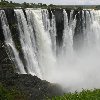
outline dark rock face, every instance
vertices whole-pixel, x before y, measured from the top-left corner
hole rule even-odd
[[[13,63],[10,59],[7,53],[7,49],[5,43],[5,39],[3,33],[2,24],[1,23],[1,19],[0,22],[0,80],[4,78],[5,80],[6,76],[9,76],[13,74],[14,72],[14,67],[15,67]]]
[[[57,9],[59,8],[55,9],[48,9],[49,14],[49,18],[52,19],[52,15],[51,10],[55,16],[56,21],[56,25],[57,33],[56,32],[57,36],[56,38],[57,44],[57,46],[62,47],[63,41],[62,37],[63,37],[64,23],[64,18],[63,9]],[[79,45],[83,43],[80,43],[83,39],[84,38],[82,32],[83,34],[83,27],[82,23],[83,25],[82,13],[82,9],[75,9],[73,12],[73,20],[76,16],[76,25],[74,35],[73,39],[74,38],[73,42],[74,40],[74,49],[82,48],[80,47],[83,45]],[[68,16],[68,23],[70,19],[70,15],[71,9],[69,9],[65,8],[66,11]],[[58,52],[59,54],[59,51]]]
[[[2,75],[1,76],[1,77],[5,77],[6,79],[7,74],[10,74],[16,70],[15,66],[12,61],[11,62],[9,55],[8,57],[9,52],[5,43],[5,39],[3,33],[2,24],[0,19],[0,71]],[[11,13],[13,17],[13,14],[11,8],[10,10],[8,9],[5,9],[5,13],[6,11],[7,10],[8,12],[8,16],[10,14],[11,16]],[[10,20],[13,20],[11,19],[13,18],[9,17]],[[11,25],[10,22],[9,25]]]
[[[22,47],[21,46],[19,33],[17,20],[16,13],[15,15],[14,9],[5,9],[5,12],[9,26],[12,36],[14,42],[17,50],[19,51],[19,55],[22,60],[23,63],[26,67],[26,63],[23,52],[22,51]],[[25,67],[26,68],[25,69],[27,73],[27,68]],[[25,13],[25,12],[23,9],[24,13]]]
[[[12,76],[10,75],[14,74],[14,65],[12,61],[10,60],[6,51],[3,43],[1,41],[0,43],[0,81],[2,79],[6,79],[7,76]]]
[[[2,80],[2,82],[7,88],[8,89],[12,89],[10,88],[16,87],[16,89],[21,91],[22,92],[26,95],[28,96],[28,100],[46,100],[48,96],[49,97],[60,95],[64,94],[63,93],[61,88],[55,84],[52,84],[46,81],[44,81],[40,79],[35,76],[27,75],[23,75],[13,74],[12,76],[7,78],[8,79]]]
[[[19,32],[18,32],[17,19],[16,17],[13,9],[5,9],[5,12],[9,26],[13,39],[13,40],[15,44],[17,49],[20,50],[21,46],[19,39],[20,39]]]
[[[4,43],[4,37],[2,28],[1,21],[0,22],[0,44],[3,43]],[[1,48],[1,44],[0,46]]]
[[[76,16],[76,21],[77,19],[76,24],[76,26],[74,36],[74,41],[73,39],[74,43],[74,49],[77,50],[81,49],[82,45],[83,46],[82,42],[84,38],[83,33],[83,25],[82,24],[84,23],[82,17],[82,10],[75,10],[74,13]]]
[[[57,34],[56,32],[57,36],[56,38],[57,44],[58,46],[62,46],[63,39],[62,39],[64,27],[64,22],[63,9],[48,9],[49,14],[49,18],[52,19],[52,15],[51,10],[55,16],[56,24]]]
[[[57,37],[57,42],[59,46],[61,46],[63,41],[62,37],[63,35],[64,26],[64,22],[63,9],[57,9],[53,11],[53,12],[55,16],[56,22],[57,35],[56,39]]]

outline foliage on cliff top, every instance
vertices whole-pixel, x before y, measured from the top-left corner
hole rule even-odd
[[[0,8],[44,8],[42,9],[47,8],[62,8],[75,9],[81,8],[82,9],[100,9],[100,5],[66,5],[68,4],[63,5],[59,5],[49,4],[50,5],[40,3],[36,4],[34,1],[31,3],[24,2],[22,3],[18,3],[11,1],[8,2],[7,0],[1,0],[0,4]]]
[[[93,90],[83,90],[83,91],[79,93],[77,92],[73,93],[69,93],[62,96],[53,97],[52,99],[47,99],[50,100],[100,100],[100,89],[97,89]]]

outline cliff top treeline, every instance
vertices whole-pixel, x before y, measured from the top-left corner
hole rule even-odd
[[[11,1],[8,2],[7,0],[1,0],[0,4],[0,8],[62,8],[75,9],[79,9],[77,8],[84,9],[100,9],[100,5],[66,5],[68,4],[62,5],[58,5],[48,4],[50,5],[40,3],[36,4],[37,3],[25,3],[27,2],[22,3],[18,3]]]

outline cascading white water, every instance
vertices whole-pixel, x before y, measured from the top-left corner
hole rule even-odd
[[[6,17],[4,10],[0,10],[0,18],[2,23],[2,27],[5,39],[5,43],[7,46],[10,53],[11,58],[14,62],[16,66],[16,69],[18,66],[19,73],[24,74],[26,74],[24,67],[19,56],[19,54],[16,48],[15,49],[15,45],[12,39],[11,33],[9,27]]]
[[[96,46],[99,46],[100,40],[100,11],[95,11],[95,13],[93,9],[91,12],[91,27],[92,33],[91,31],[92,35],[92,42],[94,40]]]
[[[43,27],[42,14],[41,9],[39,10],[31,10],[31,12],[33,15],[34,24],[33,22],[34,26],[34,30],[35,29],[37,44],[38,50],[38,57],[39,63],[42,73],[42,75],[44,79],[48,79],[50,77],[48,77],[51,73],[53,68],[54,68],[55,63],[55,59],[52,52],[52,48],[50,34],[46,31],[45,30],[44,25]],[[51,70],[49,70],[50,67]]]
[[[24,54],[25,60],[26,58],[26,62],[27,66],[26,64],[28,72],[29,73],[33,75],[36,75],[41,78],[42,78],[39,67],[38,62],[36,58],[35,51],[37,49],[34,49],[34,43],[33,45],[34,39],[34,35],[33,31],[32,26],[29,22],[28,24],[30,25],[27,25],[27,22],[24,15],[23,11],[20,9],[16,9],[18,10],[14,10],[16,14],[18,23],[18,26],[20,34],[20,39],[22,47],[22,49]],[[28,16],[28,18],[28,23],[30,20]]]
[[[43,9],[42,11],[41,9],[42,15],[43,24],[45,31],[48,31],[49,33],[50,29],[50,23],[49,14],[47,9]]]
[[[64,15],[64,25],[63,42],[63,49],[64,51],[63,56],[59,56],[59,59],[57,59],[57,67],[54,69],[56,74],[52,74],[51,77],[52,77],[51,81],[57,83],[58,83],[72,91],[75,90],[81,90],[82,88],[87,89],[100,88],[100,77],[99,70],[98,70],[100,66],[99,60],[100,58],[100,48],[99,44],[100,38],[99,39],[100,31],[100,19],[99,10],[97,11],[90,10],[88,11],[83,10],[82,13],[83,21],[82,25],[83,29],[83,33],[80,33],[80,35],[84,34],[84,41],[80,40],[85,43],[82,52],[76,52],[73,47],[74,43],[73,36],[74,36],[75,28],[77,23],[76,17],[73,19],[72,20],[73,12],[74,11],[70,12],[70,17],[68,22],[68,16],[65,10],[63,11]],[[80,45],[82,45],[81,42]],[[73,51],[74,53],[74,54],[72,53]],[[79,37],[78,39],[80,39]],[[79,50],[81,51],[81,49]]]
[[[53,13],[52,12],[51,10],[52,17],[50,21],[49,14],[48,10],[44,9],[42,10],[42,14],[43,24],[46,32],[47,31],[48,32],[51,38],[52,46],[52,48],[54,56],[56,56],[56,26],[55,17]]]
[[[68,23],[68,16],[65,10],[63,10],[64,16],[64,27],[63,40],[63,46],[64,56],[65,54],[69,55],[67,54],[71,55],[72,52],[73,54],[73,38],[75,30],[76,23],[76,19],[73,19],[73,11],[70,12],[70,18]]]
[[[84,20],[83,26],[85,22],[86,24],[86,28],[84,25],[83,27],[84,31],[83,29],[84,35],[85,49],[87,45],[88,48],[87,49],[90,47],[90,48],[93,47],[93,48],[99,45],[100,39],[100,33],[99,35],[100,29],[100,14],[99,16],[100,11],[99,10],[95,11],[97,10],[93,11],[95,10],[92,10],[88,11],[83,11],[83,12],[82,16],[83,14],[83,22]],[[84,16],[85,17],[84,14],[85,13],[86,13],[86,17],[85,19]],[[85,21],[86,19],[86,23]]]
[[[79,90],[83,88],[89,89],[94,88],[100,88],[100,75],[99,71],[100,67],[100,60],[99,62],[100,56],[100,27],[100,10],[84,10],[82,11],[82,15],[80,19],[82,19],[81,25],[82,29],[79,29],[82,31],[77,35],[82,35],[84,39],[79,43],[79,44],[83,46],[83,48],[82,49],[78,48],[80,52],[77,52],[74,48],[75,42],[74,38],[77,27],[78,20],[73,10],[70,12],[70,16],[68,19],[68,13],[64,10],[63,9],[64,20],[63,41],[62,46],[59,51],[61,50],[59,56],[56,56],[56,49],[60,49],[55,47],[57,46],[56,42],[56,23],[54,14],[51,11],[52,17],[50,20],[48,10],[42,9],[44,10],[38,9],[27,9],[25,10],[27,19],[21,9],[16,9],[15,12],[17,17],[19,33],[20,33],[20,40],[25,60],[26,60],[26,66],[29,74],[36,75],[39,77],[48,81],[60,84],[65,87],[70,89],[71,90]],[[18,52],[15,47],[13,42],[7,21],[4,11],[0,10],[0,17],[2,21],[2,25],[4,32],[6,42],[7,46],[9,44],[12,49],[13,52],[18,66],[21,71],[21,73],[25,73],[25,71],[21,61],[19,57]],[[81,15],[81,11],[77,14]],[[84,45],[80,44],[84,42]],[[8,48],[10,50],[9,45]],[[81,38],[76,38],[79,39]],[[62,53],[63,50],[63,55]]]
[[[51,31],[51,36],[52,46],[54,53],[55,56],[56,54],[56,48],[57,50],[56,45],[56,35],[57,37],[56,33],[57,35],[56,30],[56,24],[55,17],[53,13],[54,12],[50,12],[52,13],[51,25],[51,29],[50,33]]]
[[[33,17],[31,12],[28,10],[26,10],[27,20],[29,30],[30,36],[30,37],[32,44],[35,54],[37,54],[37,52],[36,41],[35,36],[34,29],[32,17]]]
[[[82,52],[78,52],[78,54],[74,51],[75,55],[74,56],[74,53],[72,57],[67,50],[67,53],[69,53],[65,56],[65,55],[61,58],[59,59],[63,61],[61,61],[59,65],[62,66],[63,66],[64,70],[62,70],[62,72],[58,70],[58,73],[61,73],[60,78],[61,79],[57,78],[56,81],[61,83],[62,84],[67,87],[69,86],[70,89],[74,90],[79,89],[79,90],[83,88],[86,89],[96,88],[100,88],[100,75],[98,70],[100,66],[99,60],[100,58],[100,25],[100,17],[99,10],[83,10],[82,12],[82,16],[83,22],[82,20],[83,33],[80,33],[80,35],[84,34],[84,41],[81,41],[84,42],[84,46],[82,50]],[[67,26],[69,26],[68,19],[68,17],[65,11],[64,12],[65,19],[64,22],[66,27],[63,29],[66,29],[67,35],[69,36],[67,39],[65,34],[62,36],[67,40],[64,40],[66,44],[66,46],[64,43],[64,46],[66,49],[68,45],[69,50],[74,50],[73,47],[72,45],[74,44],[73,40],[74,39],[69,37],[71,36],[68,35],[74,36],[69,32],[69,28],[71,28]],[[67,56],[70,58],[69,56],[71,56],[71,59],[71,60],[66,59],[66,56]],[[62,81],[60,80],[65,79],[67,80]],[[71,44],[71,49],[69,44],[67,43]],[[81,43],[79,44],[83,45]],[[62,60],[63,58],[65,60]],[[78,39],[80,39],[79,37]],[[71,30],[72,32],[72,29]]]

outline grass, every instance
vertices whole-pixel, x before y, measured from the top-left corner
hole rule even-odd
[[[47,100],[100,100],[100,89],[96,89],[94,90],[83,90],[82,92],[78,93],[79,92],[65,94],[62,96],[57,96]]]

